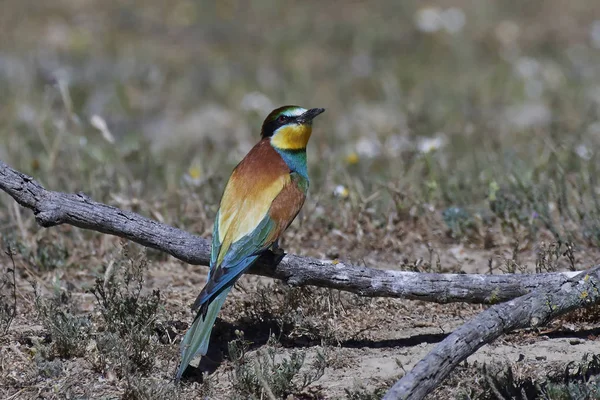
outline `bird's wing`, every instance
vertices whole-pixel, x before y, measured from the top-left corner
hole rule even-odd
[[[269,168],[249,168],[243,161],[234,171],[226,187],[215,222],[211,258],[211,267],[208,281],[192,307],[195,309],[207,304],[224,289],[230,286],[283,232],[295,218],[303,204],[305,197],[305,180],[290,172],[285,165],[279,165],[274,161]]]
[[[224,243],[228,238],[227,234],[223,235],[219,230],[220,226],[216,225],[215,237],[222,236],[223,242],[213,238],[213,243],[217,249],[212,257],[218,262],[210,269],[209,280],[194,304],[194,308],[198,308],[216,296],[234,281],[268,248],[275,242],[294,219],[302,207],[305,197],[304,193],[294,180],[290,179],[284,185],[281,190],[272,200],[269,208],[251,232],[245,234],[231,243]],[[256,209],[247,206],[240,209],[236,214],[239,219],[247,219],[255,215]]]

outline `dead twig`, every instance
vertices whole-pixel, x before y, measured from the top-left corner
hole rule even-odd
[[[547,285],[519,298],[491,307],[457,329],[440,343],[407,374],[394,385],[385,395],[384,400],[408,399],[418,400],[423,398],[446,378],[457,365],[484,345],[494,340],[503,334],[521,328],[543,326],[553,319],[573,310],[590,306],[600,303],[600,265],[581,273],[561,285]]]

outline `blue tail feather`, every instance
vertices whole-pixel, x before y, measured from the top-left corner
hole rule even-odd
[[[209,305],[205,316],[199,315],[188,330],[180,345],[181,357],[181,362],[176,377],[176,381],[179,381],[190,362],[198,355],[206,355],[210,339],[210,335],[217,316],[231,288],[231,286],[222,291]]]

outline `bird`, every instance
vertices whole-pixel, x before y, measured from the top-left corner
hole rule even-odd
[[[234,169],[225,187],[214,222],[209,269],[206,283],[193,304],[192,309],[196,315],[180,344],[181,360],[175,377],[178,382],[191,361],[198,356],[206,355],[214,322],[228,294],[239,277],[264,253],[271,250],[277,254],[283,253],[279,246],[279,239],[298,214],[304,203],[309,187],[306,148],[312,133],[312,120],[326,110],[322,108],[306,109],[298,106],[288,105],[276,109],[269,113],[262,125],[261,138]]]

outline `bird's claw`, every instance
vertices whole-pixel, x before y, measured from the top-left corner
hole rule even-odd
[[[285,254],[284,250],[279,246],[278,241],[275,241],[271,246],[271,251],[275,256],[280,257],[284,256]]]
[[[268,251],[264,253],[269,264],[275,265],[279,264],[284,257],[285,256],[285,252],[280,247],[276,246],[272,246]]]

